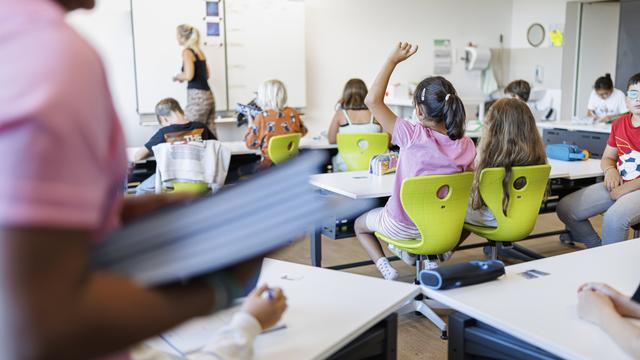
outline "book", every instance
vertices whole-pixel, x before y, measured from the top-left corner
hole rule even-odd
[[[369,201],[354,201],[323,195],[309,183],[309,176],[316,173],[326,157],[319,152],[309,152],[213,195],[182,205],[169,207],[111,233],[103,243],[95,248],[92,258],[92,264],[95,269],[112,271],[128,277],[143,286],[155,286],[183,281],[220,270],[265,254],[284,246],[312,231],[324,219],[331,216],[353,216],[372,207]]]

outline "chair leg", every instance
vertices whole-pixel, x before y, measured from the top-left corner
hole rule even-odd
[[[445,306],[432,300],[411,300],[397,311],[399,315],[418,312],[432,322],[441,332],[441,338],[445,341],[447,338],[447,325],[442,318],[432,310],[431,306],[437,309],[449,309]]]
[[[514,244],[508,245],[498,242],[496,245],[498,256],[503,257],[511,258],[523,261],[530,261],[544,258],[544,257],[523,247]]]

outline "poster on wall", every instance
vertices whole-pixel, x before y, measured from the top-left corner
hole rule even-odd
[[[434,39],[434,68],[433,73],[436,75],[442,75],[451,73],[452,59],[452,54],[451,43],[450,39]]]

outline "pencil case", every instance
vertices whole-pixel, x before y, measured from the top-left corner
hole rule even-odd
[[[575,145],[567,144],[547,144],[546,147],[546,153],[548,158],[559,160],[568,161],[586,160],[590,158],[590,153],[586,150],[584,150]]]
[[[389,152],[384,154],[376,155],[371,159],[369,169],[369,173],[375,175],[383,175],[395,172],[397,168],[398,158],[398,152]]]
[[[462,263],[441,266],[434,269],[422,270],[419,275],[421,284],[432,289],[442,290],[462,287],[477,284],[494,280],[505,274],[505,268],[503,262],[496,260],[489,260],[487,261],[470,261]]]

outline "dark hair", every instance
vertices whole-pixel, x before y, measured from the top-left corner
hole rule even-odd
[[[368,93],[367,87],[363,80],[355,78],[348,80],[344,87],[342,96],[338,103],[341,109],[346,110],[364,110],[368,107],[364,104],[364,100]]]
[[[523,101],[526,102],[529,100],[531,88],[529,83],[524,80],[515,80],[508,84],[504,91],[505,94],[514,94]]]
[[[627,89],[631,86],[640,83],[640,73],[636,73],[635,75],[631,76],[629,80],[628,79]]]
[[[455,89],[449,81],[439,75],[433,77],[429,77],[421,81],[416,88],[414,99],[415,104],[421,106],[427,118],[438,123],[444,122],[449,138],[453,140],[461,139],[464,136],[466,116],[464,106]]]
[[[605,76],[599,77],[596,81],[594,87],[595,90],[607,90],[611,91],[614,87],[612,79],[610,74],[606,72]]]
[[[165,117],[169,116],[172,112],[176,112],[184,115],[184,112],[180,105],[178,101],[172,98],[166,98],[159,101],[155,108],[155,112],[159,123],[160,121],[160,117]]]

